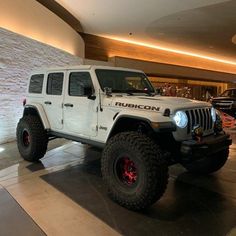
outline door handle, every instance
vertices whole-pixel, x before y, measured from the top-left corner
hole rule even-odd
[[[45,101],[44,103],[48,105],[49,105],[53,104],[49,101]]]
[[[64,104],[65,107],[73,107],[73,104],[69,103]]]

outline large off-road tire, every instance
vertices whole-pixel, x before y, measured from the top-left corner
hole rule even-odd
[[[135,132],[124,132],[116,135],[109,140],[103,151],[101,165],[103,178],[108,188],[108,193],[111,198],[112,199],[119,204],[129,209],[138,211],[146,208],[156,202],[164,193],[168,182],[168,166],[160,149],[150,138],[142,134]]]
[[[228,158],[229,150],[227,149],[221,151],[211,155],[195,161],[190,163],[184,164],[183,165],[188,171],[193,173],[200,174],[209,174],[217,171],[223,167],[226,162]]]
[[[28,115],[21,118],[17,126],[17,133],[16,131],[17,139],[17,143],[19,151],[22,157],[26,160],[32,162],[36,162],[45,155],[47,148],[48,141],[48,137],[46,132],[42,124],[40,119],[36,116],[35,116]]]

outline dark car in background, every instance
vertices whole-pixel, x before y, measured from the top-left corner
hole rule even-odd
[[[236,118],[236,88],[232,89],[229,89],[224,91],[220,96],[212,98],[211,102],[212,102],[213,107],[214,107],[219,110],[226,113],[235,118]]]

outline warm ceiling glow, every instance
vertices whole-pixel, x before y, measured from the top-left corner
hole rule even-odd
[[[232,43],[236,44],[236,33],[232,38]]]
[[[161,50],[175,53],[190,56],[200,58],[217,62],[233,65],[236,65],[236,61],[234,61],[226,60],[214,57],[204,55],[190,52],[188,51],[180,50],[166,47],[158,46],[146,43],[129,40],[121,38],[105,36],[102,37],[104,37],[118,41],[125,42],[125,43],[129,43],[137,45],[151,48]]]

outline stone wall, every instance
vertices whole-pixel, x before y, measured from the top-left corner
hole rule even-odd
[[[23,109],[22,102],[26,94],[26,90],[28,78],[30,71],[34,70],[41,67],[56,66],[75,65],[82,64],[83,60],[66,52],[39,42],[25,37],[2,28],[0,28],[0,143],[11,141],[15,139],[15,132],[17,123],[22,114]]]

